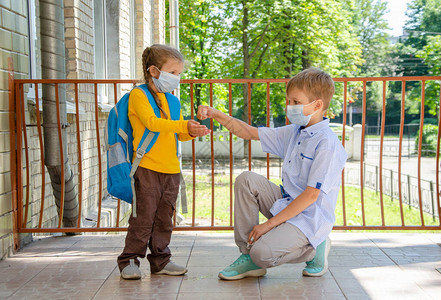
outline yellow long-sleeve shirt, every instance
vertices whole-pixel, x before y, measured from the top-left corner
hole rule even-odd
[[[158,172],[170,174],[175,174],[180,172],[180,168],[179,161],[176,154],[177,151],[175,133],[177,133],[179,141],[185,141],[193,139],[188,132],[188,121],[183,120],[182,111],[180,115],[180,120],[174,120],[166,119],[161,111],[161,119],[156,116],[147,98],[141,89],[135,89],[130,93],[128,109],[128,116],[133,129],[133,142],[134,156],[146,127],[151,131],[160,133],[155,143],[149,152],[145,154],[141,161],[139,166]],[[170,110],[164,93],[157,93],[158,97],[164,110],[170,119]]]

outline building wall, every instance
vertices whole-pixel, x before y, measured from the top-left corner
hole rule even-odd
[[[142,68],[142,54],[145,48],[149,45],[153,45],[153,26],[154,22],[152,4],[151,0],[136,0],[136,38],[136,78],[141,80],[145,77]]]
[[[2,0],[0,3],[0,101],[0,259],[10,254],[13,248],[12,224],[13,220],[11,196],[10,159],[9,123],[8,72],[8,57],[13,59],[14,78],[21,79],[28,78],[28,68],[29,64],[28,59],[29,51],[27,42],[28,38],[27,17],[27,6],[25,0]]]
[[[165,18],[165,0],[153,0],[154,2],[154,29],[153,27],[154,33],[153,35],[154,39],[154,43],[164,44],[165,42],[165,29],[166,31],[165,25],[166,27]]]
[[[27,0],[0,0],[0,173],[0,260],[12,253],[13,245],[13,229],[10,168],[8,74],[7,57],[12,57],[14,61],[14,77],[18,79],[29,78],[29,64],[34,61],[29,58],[28,17]],[[112,51],[118,50],[118,66],[114,73],[108,71],[108,79],[132,79],[134,73],[137,79],[143,78],[140,65],[143,49],[152,43],[165,40],[164,17],[164,0],[125,0],[121,1],[107,0],[109,5],[108,13],[116,14],[116,25],[108,31],[108,35],[115,35],[118,45]],[[66,69],[68,79],[95,79],[94,51],[93,4],[95,0],[64,0],[65,25]],[[90,217],[97,208],[100,187],[99,183],[98,148],[95,118],[95,106],[94,86],[80,84],[78,97],[80,106],[79,121],[81,139],[82,169],[82,218]],[[27,126],[31,177],[29,182],[30,200],[30,207],[27,223],[28,228],[38,226],[42,194],[41,156],[37,127]],[[71,125],[67,129],[67,141],[64,141],[68,148],[69,163],[74,173],[78,191],[78,149],[76,133],[76,113],[68,109],[67,121]],[[45,174],[44,212],[43,227],[55,227],[58,223],[58,216],[47,170]],[[101,187],[103,199],[107,197],[106,182],[106,156],[104,140],[104,129],[109,107],[99,102],[98,117],[102,164],[101,173],[103,183]],[[135,30],[136,40],[133,44],[136,55],[135,73],[130,63],[132,51],[130,47],[131,29],[130,10],[128,5],[132,1],[136,6],[136,26]],[[36,100],[28,99],[25,110],[27,124],[36,125]],[[35,43],[36,69],[33,73],[39,78],[40,68],[38,37]],[[74,107],[74,85],[66,86],[67,94],[66,100],[71,103],[70,108]],[[36,0],[36,24],[38,36],[38,0]],[[110,104],[114,100],[112,87],[108,95]],[[21,246],[31,235],[21,235]],[[107,64],[112,65],[112,56],[107,52]],[[128,87],[120,86],[121,92]],[[28,86],[25,91],[27,96]]]
[[[120,0],[119,3],[120,7],[119,14],[119,49],[120,63],[119,65],[121,78],[131,78],[131,50],[132,42],[131,44],[130,13],[130,4],[131,0]]]

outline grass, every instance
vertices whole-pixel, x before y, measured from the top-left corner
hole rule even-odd
[[[212,182],[211,175],[196,175],[195,204],[195,219],[198,226],[211,226],[212,202]],[[218,175],[214,176],[214,226],[230,226],[230,196],[229,175]],[[345,186],[345,197],[346,219],[347,225],[362,225],[362,210],[360,188],[349,186]],[[380,194],[365,188],[364,191],[364,208],[366,225],[382,225],[381,218]],[[385,225],[392,226],[397,226],[401,225],[401,219],[399,201],[395,198],[392,202],[389,196],[383,195],[383,201]],[[405,225],[421,225],[420,211],[405,204],[403,204],[403,214]],[[183,214],[186,219],[191,221],[192,215],[192,191],[193,187],[192,176],[186,176],[188,207],[188,213]],[[343,225],[342,193],[340,192],[335,212],[336,216],[336,225]],[[435,226],[439,225],[438,218],[433,218],[431,214],[423,213],[425,225],[430,226]],[[281,184],[281,180],[273,179],[271,181],[277,184]],[[261,223],[267,219],[261,215],[260,219]],[[232,176],[234,181],[236,176]]]
[[[362,216],[361,193],[360,188],[356,187],[351,187],[345,186],[345,197],[346,221],[347,225],[363,225]],[[382,225],[381,213],[380,194],[365,188],[363,192],[365,219],[366,225],[370,226],[377,225]],[[389,196],[383,194],[384,219],[386,226],[398,226],[402,225],[399,201],[398,199],[391,200]],[[419,210],[406,204],[403,204],[403,216],[405,225],[421,225],[421,218]],[[343,216],[342,193],[340,192],[335,212],[336,214],[336,225],[343,225]],[[427,213],[423,213],[425,225],[430,226],[435,226],[439,225],[438,219]]]

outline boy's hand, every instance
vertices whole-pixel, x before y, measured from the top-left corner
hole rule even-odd
[[[194,137],[198,137],[206,135],[210,133],[211,131],[205,125],[201,125],[201,124],[193,120],[189,120],[187,126],[189,134]]]
[[[197,114],[197,118],[200,120],[204,120],[208,118],[213,118],[216,110],[213,108],[209,106],[199,105]]]
[[[251,245],[255,243],[260,237],[272,229],[271,225],[267,222],[264,223],[260,224],[259,224],[253,227],[253,228],[248,237],[248,243]]]

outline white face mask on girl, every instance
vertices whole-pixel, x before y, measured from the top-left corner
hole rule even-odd
[[[160,68],[154,67],[157,68],[160,73],[159,79],[152,76],[153,83],[159,92],[164,93],[171,92],[179,87],[180,77],[180,75],[175,75],[168,72],[162,71],[158,69]],[[147,71],[149,70],[148,68]]]
[[[305,116],[303,112],[303,108],[312,104],[317,100],[314,100],[314,101],[306,105],[301,104],[295,105],[288,105],[287,108],[287,116],[289,120],[292,124],[295,124],[301,126],[306,126],[309,122],[311,118],[317,111],[316,111],[311,114],[307,116]]]

